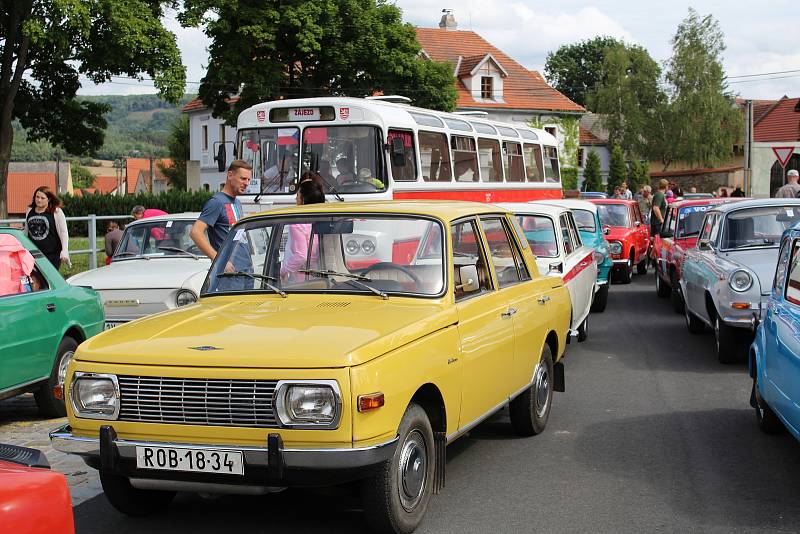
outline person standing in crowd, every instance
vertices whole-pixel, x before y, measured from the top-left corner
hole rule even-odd
[[[623,182],[620,186],[620,190],[621,192],[622,198],[629,200],[633,200],[633,196],[632,193],[628,188],[627,182]]]
[[[697,188],[695,186],[691,186],[689,190],[689,192],[693,194],[697,193]]]
[[[650,185],[644,185],[641,189],[641,194],[636,196],[638,196],[637,200],[639,204],[640,211],[643,215],[649,224],[650,218],[650,213],[652,209],[652,189]]]
[[[252,175],[252,166],[243,160],[233,160],[226,173],[226,181],[221,191],[217,192],[206,202],[198,219],[193,225],[190,236],[200,250],[207,256],[213,260],[233,225],[242,217],[242,207],[240,202],[236,197],[246,192]],[[230,260],[224,269],[229,272],[233,272],[234,268]]]
[[[739,197],[744,197],[746,196],[741,187],[739,184],[736,184],[734,190],[730,193],[730,197],[734,198]]]
[[[62,260],[70,266],[69,252],[68,233],[65,215],[61,208],[62,202],[48,186],[40,186],[34,192],[31,204],[26,212],[24,232],[34,243],[50,262],[59,270]]]
[[[311,253],[309,254],[309,244],[312,228],[311,224],[294,224],[289,227],[287,240],[280,272],[282,280],[299,281],[305,280],[306,276],[298,271],[310,263],[313,269],[319,254],[317,241],[313,242]],[[296,201],[297,205],[325,203],[325,195],[322,178],[319,174],[312,172],[305,172],[301,178],[297,188]]]
[[[658,186],[658,189],[653,196],[650,222],[651,226],[651,235],[655,235],[660,233],[666,212],[667,203],[666,196],[668,185],[668,181],[664,179],[661,179]]]
[[[108,225],[106,234],[104,238],[104,246],[106,257],[106,265],[109,265],[114,252],[118,246],[123,234],[117,222],[111,221]]]
[[[796,170],[789,170],[786,175],[787,183],[778,189],[775,195],[775,198],[797,198],[800,191],[800,184],[798,184],[798,179],[800,179],[800,173]]]
[[[613,190],[613,193],[611,198],[616,199],[623,199],[623,198],[620,186],[615,186]]]
[[[168,213],[164,211],[159,209],[151,208],[145,209],[144,206],[137,205],[132,208],[131,215],[135,221],[143,218],[147,218],[162,215],[167,215]]]

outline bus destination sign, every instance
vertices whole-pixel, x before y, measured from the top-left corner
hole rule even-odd
[[[289,108],[288,117],[290,121],[316,121],[320,120],[320,108]]]

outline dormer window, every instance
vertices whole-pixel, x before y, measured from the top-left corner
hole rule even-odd
[[[489,76],[482,76],[481,79],[481,98],[485,100],[489,100],[493,99],[494,94],[493,89],[493,77]]]

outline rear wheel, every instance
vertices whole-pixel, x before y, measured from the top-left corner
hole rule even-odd
[[[670,294],[670,286],[665,285],[657,269],[656,270],[655,274],[656,282],[656,290],[658,298],[667,298]]]
[[[595,295],[591,308],[592,312],[602,313],[606,309],[608,298],[609,289],[609,285],[610,284],[606,283],[599,288]]]
[[[755,400],[755,408],[756,416],[759,428],[765,433],[770,434],[777,434],[783,432],[785,428],[781,421],[760,395],[758,390],[757,377],[753,379],[753,386],[752,395]]]
[[[645,256],[637,265],[637,274],[640,275],[645,275],[647,272],[647,264],[648,260]]]
[[[118,475],[100,472],[100,480],[106,497],[112,506],[123,514],[137,517],[150,515],[165,510],[175,497],[176,492],[171,491],[144,490],[133,487],[128,478]]]
[[[436,463],[433,432],[427,413],[418,404],[410,404],[406,411],[398,429],[398,444],[393,456],[379,468],[378,473],[362,482],[362,497],[367,522],[374,531],[392,533],[409,533],[414,531],[421,522],[425,514],[430,500]]]
[[[545,344],[535,373],[532,385],[510,403],[509,415],[513,430],[518,434],[524,436],[531,436],[541,433],[545,429],[552,403],[553,391],[553,362],[552,355],[549,345]]]
[[[43,383],[42,387],[34,393],[35,400],[41,414],[50,417],[62,417],[66,415],[66,410],[64,400],[55,398],[53,391],[56,385],[62,386],[62,396],[67,367],[73,357],[78,345],[77,341],[69,336],[63,338],[58,347],[57,350],[50,376],[47,381]]]

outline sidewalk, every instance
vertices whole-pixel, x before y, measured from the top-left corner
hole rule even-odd
[[[44,419],[39,415],[32,393],[0,401],[0,442],[42,450],[49,461],[52,469],[66,475],[74,507],[102,492],[97,471],[87,466],[79,457],[55,451],[50,444],[48,432],[67,422],[67,418]]]

